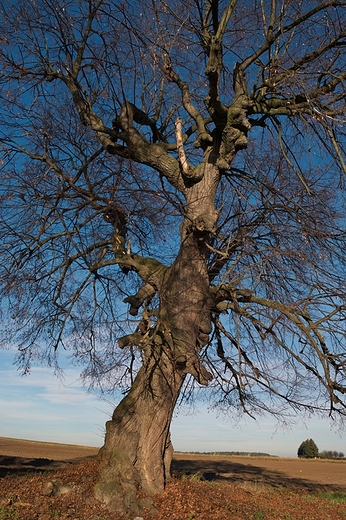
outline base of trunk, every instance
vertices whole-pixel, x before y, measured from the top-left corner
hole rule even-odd
[[[102,463],[100,479],[95,488],[95,496],[111,509],[120,513],[139,517],[144,508],[149,509],[151,514],[156,513],[150,496],[162,493],[166,484],[170,479],[170,469],[173,451],[170,439],[170,424],[174,408],[184,377],[174,373],[173,366],[170,362],[164,363],[162,358],[166,358],[162,354],[158,362],[150,362],[141,368],[128,395],[123,399],[115,410],[111,421],[106,422],[106,432],[105,443],[100,453]]]
[[[133,517],[139,516],[143,513],[144,509],[149,510],[150,514],[154,517],[156,510],[153,505],[153,499],[149,496],[144,496],[140,497],[140,478],[135,471],[130,471],[130,468],[124,471],[124,461],[122,457],[119,457],[118,462],[115,466],[105,466],[102,471],[101,478],[95,488],[95,497],[106,505],[110,509],[121,514],[131,515]]]
[[[146,509],[152,516],[156,512],[151,495],[163,493],[165,485],[170,479],[170,469],[173,451],[171,443],[164,447],[163,454],[160,449],[156,454],[151,449],[144,452],[137,439],[134,446],[133,439],[127,438],[127,442],[122,442],[123,435],[119,435],[118,441],[111,450],[105,446],[99,451],[102,463],[101,477],[95,488],[95,497],[101,501],[112,510],[120,513],[134,516],[139,515]],[[117,425],[110,421],[106,425],[108,442],[114,435],[117,429]],[[134,451],[138,452],[137,457],[133,457]]]

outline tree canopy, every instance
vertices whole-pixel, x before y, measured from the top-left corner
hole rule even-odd
[[[290,409],[345,416],[346,373],[345,324],[345,91],[346,2],[342,0],[190,0],[182,2],[89,0],[19,0],[11,5],[1,1],[0,62],[1,77],[0,142],[2,148],[0,202],[1,242],[0,288],[2,297],[2,338],[9,344],[18,346],[17,364],[25,372],[37,358],[57,367],[61,348],[83,367],[84,379],[112,390],[119,386],[131,393],[115,414],[109,432],[120,420],[148,387],[152,402],[140,405],[144,410],[170,408],[161,451],[166,449],[171,414],[178,399],[193,397],[193,390],[208,386],[203,395],[226,412],[255,414],[269,412],[286,420]],[[160,405],[154,399],[170,394],[170,404]]]

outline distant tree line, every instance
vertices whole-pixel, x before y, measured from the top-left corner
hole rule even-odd
[[[332,459],[345,459],[344,453],[336,451],[328,450],[324,450],[320,453],[317,446],[313,439],[307,439],[302,442],[298,449],[298,457],[303,458],[311,458]]]
[[[344,453],[330,450],[323,450],[323,451],[319,453],[319,458],[324,459],[344,459],[345,457]]]
[[[259,452],[253,452],[231,451],[204,452],[193,451],[187,453],[193,454],[212,455],[233,456],[239,456],[260,457],[276,457],[275,455],[271,455],[267,453]]]

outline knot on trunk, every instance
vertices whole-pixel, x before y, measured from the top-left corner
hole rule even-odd
[[[120,349],[124,349],[125,347],[134,346],[140,346],[142,341],[143,341],[143,334],[139,332],[137,332],[118,338],[117,342]]]
[[[185,354],[181,354],[175,358],[175,366],[177,370],[186,374],[191,374],[196,380],[200,384],[206,386],[213,378],[212,374],[202,365],[197,356],[193,355],[189,356]]]
[[[221,144],[219,152],[220,156],[217,162],[218,167],[224,170],[229,168],[230,164],[238,150],[246,148],[248,143],[247,136],[252,127],[248,117],[248,113],[253,103],[249,96],[244,72],[241,68],[240,64],[236,64],[233,75],[233,85],[235,97],[232,105],[228,107],[226,123],[222,132]]]
[[[207,232],[207,233],[211,233],[215,231],[215,219],[210,216],[210,215],[206,214],[202,214],[197,217],[194,222],[194,226],[196,230],[202,233]]]
[[[149,283],[145,283],[139,290],[136,294],[128,297],[123,300],[124,303],[130,303],[130,309],[129,311],[130,315],[135,316],[138,314],[138,311],[146,299],[153,297],[156,291],[155,287]]]

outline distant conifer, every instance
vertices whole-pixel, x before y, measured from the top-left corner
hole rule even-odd
[[[313,440],[314,439],[308,439],[304,441],[303,441],[299,447],[298,450],[298,457],[303,458],[313,458],[317,457],[319,453],[318,448],[316,444]]]

